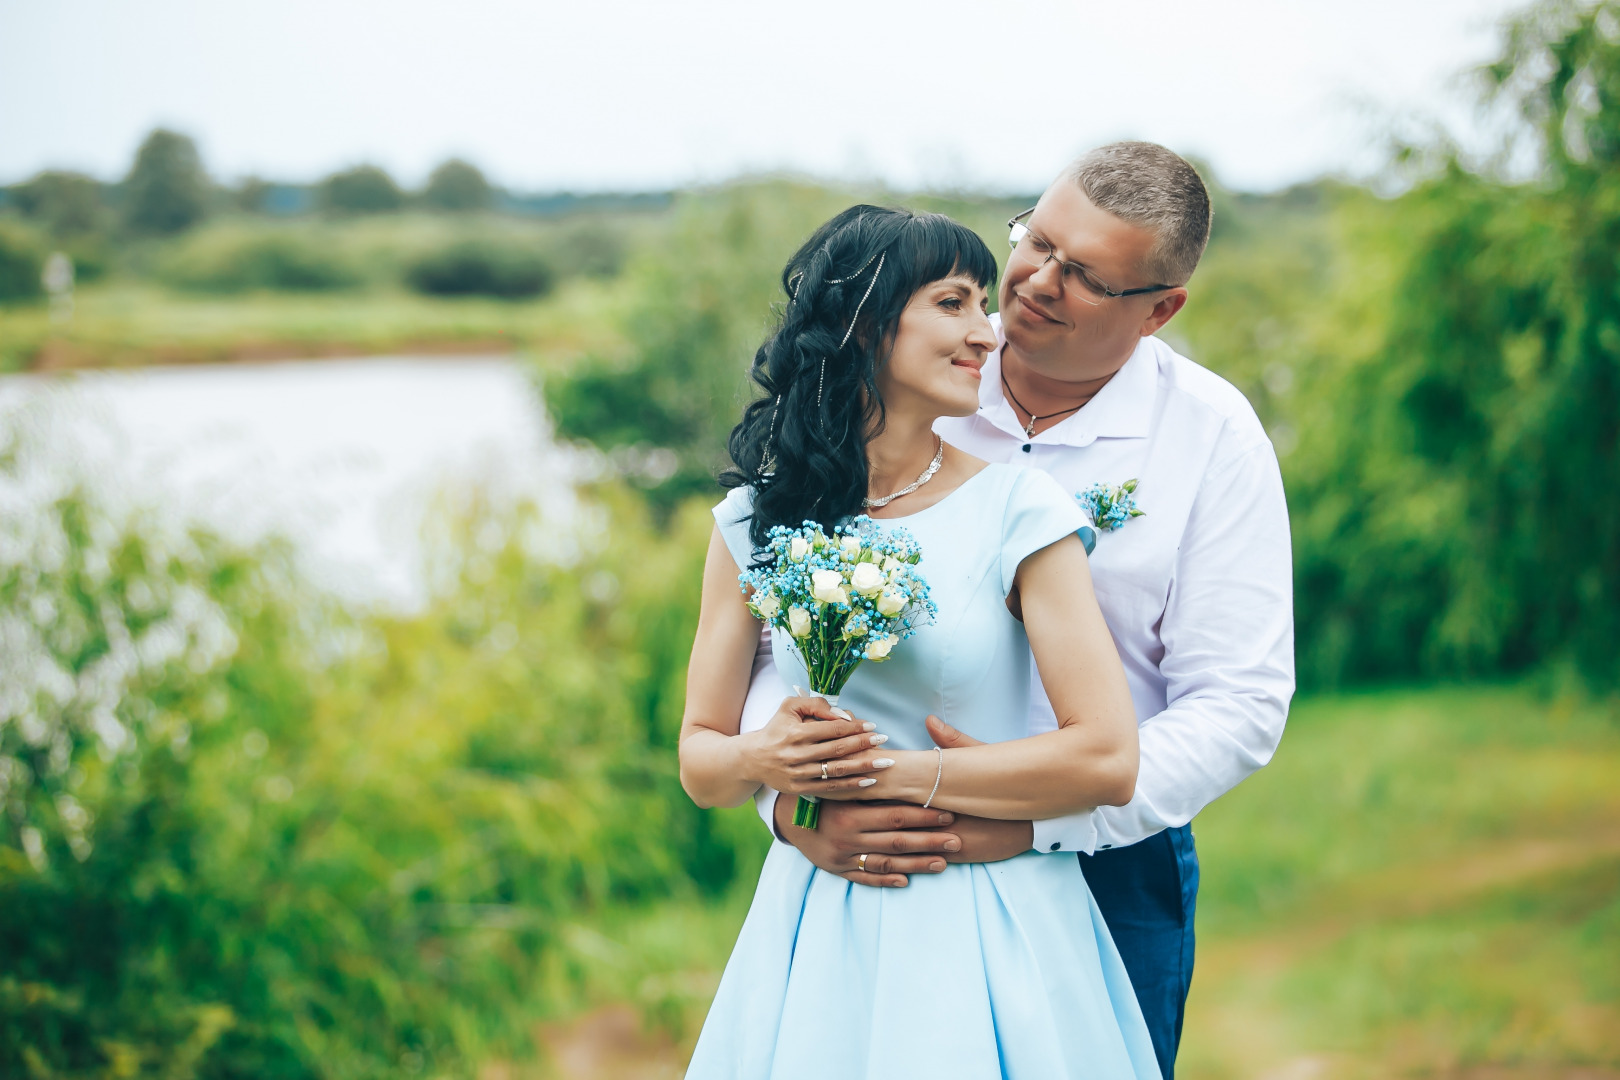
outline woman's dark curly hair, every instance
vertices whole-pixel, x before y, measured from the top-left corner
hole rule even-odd
[[[755,486],[750,536],[756,547],[763,547],[773,526],[815,521],[828,528],[861,511],[868,488],[867,440],[881,429],[885,410],[875,380],[906,304],[922,286],[959,273],[990,290],[998,270],[991,252],[974,232],[942,215],[857,204],[823,224],[788,262],[781,281],[789,299],[777,329],[756,353],[750,375],[765,395],[749,404],[727,441],[733,467],[719,477],[723,487]]]

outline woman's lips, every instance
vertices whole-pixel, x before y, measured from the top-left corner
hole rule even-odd
[[[953,360],[952,365],[966,370],[976,379],[982,379],[982,362],[975,362],[963,360]]]

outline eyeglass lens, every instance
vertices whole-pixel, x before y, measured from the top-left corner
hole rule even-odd
[[[1051,245],[1031,231],[1021,222],[1015,222],[1012,226],[1009,239],[1015,254],[1028,264],[1038,269],[1054,257],[1054,250]],[[1066,294],[1076,296],[1087,303],[1098,304],[1106,295],[1106,289],[1077,264],[1065,261],[1061,266],[1062,285]]]

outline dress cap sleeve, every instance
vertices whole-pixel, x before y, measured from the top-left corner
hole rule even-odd
[[[754,546],[749,536],[749,527],[752,514],[753,489],[750,485],[732,489],[723,500],[714,507],[712,511],[723,540],[737,564],[740,571],[747,570],[753,562]]]
[[[1088,521],[1075,498],[1063,489],[1056,479],[1038,468],[1019,469],[1012,485],[1005,511],[1002,536],[1001,572],[1003,595],[1009,594],[1021,562],[1030,555],[1074,533]]]

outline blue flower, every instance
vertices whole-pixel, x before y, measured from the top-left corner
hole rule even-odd
[[[1134,495],[1139,483],[1135,478],[1113,488],[1101,483],[1095,483],[1084,491],[1076,494],[1076,498],[1087,511],[1096,527],[1103,531],[1114,531],[1133,518],[1144,516],[1145,512],[1137,508]]]

